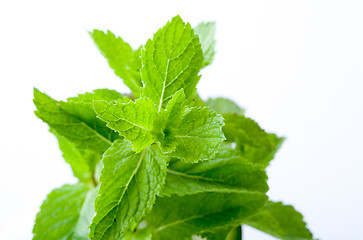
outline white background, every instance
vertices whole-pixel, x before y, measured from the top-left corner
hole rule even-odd
[[[65,183],[75,183],[70,168],[63,162],[55,138],[47,131],[48,127],[33,115],[32,90],[34,86],[59,100],[98,88],[111,88],[123,92],[127,89],[113,73],[88,36],[87,31],[94,28],[109,29],[121,36],[135,48],[142,44],[170,19],[177,14],[194,26],[201,21],[217,21],[217,52],[213,65],[205,69],[198,88],[202,97],[217,96],[229,97],[247,109],[247,115],[255,119],[265,129],[288,138],[268,170],[271,198],[293,205],[304,214],[309,227],[317,238],[326,240],[363,239],[363,200],[363,139],[363,1],[276,0],[266,1],[148,1],[143,3],[138,1],[56,1],[28,1],[0,1],[0,75],[1,85],[0,98],[1,120],[0,216],[0,239],[30,239],[34,217],[47,193]],[[262,240],[273,238],[249,228],[245,228],[245,240]]]

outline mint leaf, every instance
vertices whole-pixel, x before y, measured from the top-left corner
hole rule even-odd
[[[199,37],[201,44],[201,45],[203,52],[204,58],[203,67],[210,65],[213,61],[213,60],[215,53],[215,49],[214,51],[215,46],[215,42],[216,42],[214,38],[215,36],[216,26],[215,22],[208,22],[206,23],[202,22],[195,27],[195,31],[196,33]]]
[[[94,153],[88,150],[76,148],[75,144],[71,143],[66,139],[58,134],[54,131],[50,131],[57,136],[60,149],[66,162],[70,164],[74,175],[76,177],[81,181],[87,183],[94,184],[94,180],[93,175],[95,171],[95,167],[97,163],[101,159],[100,155]]]
[[[155,34],[152,40],[148,40],[142,53],[142,62],[141,75],[144,86],[142,92],[142,96],[151,98],[157,106],[159,113],[174,94],[176,92],[184,87],[184,93],[187,99],[193,96],[197,84],[200,78],[198,75],[203,63],[203,53],[199,42],[199,38],[189,24],[185,24],[179,16],[176,16]]]
[[[203,192],[234,192],[239,190],[252,191],[257,191],[265,193],[268,189],[267,182],[267,177],[264,169],[251,163],[242,157],[238,155],[238,153],[228,145],[224,144],[220,149],[217,155],[211,161],[194,164],[186,163],[175,159],[170,162],[167,175],[165,186],[161,195],[164,196],[168,196],[175,194],[182,196],[183,195],[193,194]]]
[[[60,188],[53,190],[47,197],[40,208],[40,212],[37,214],[33,231],[34,235],[33,240],[43,239],[76,239],[75,234],[77,231],[77,225],[79,221],[82,221],[81,210],[87,195],[88,189],[84,184],[80,183],[81,184],[69,185],[65,185]]]
[[[87,92],[83,94],[78,94],[78,96],[76,97],[71,97],[66,100],[70,101],[83,102],[87,102],[92,103],[93,100],[101,100],[112,101],[116,100],[122,102],[128,102],[129,100],[130,99],[124,96],[120,93],[114,90],[104,89],[97,89],[92,92],[91,93]]]
[[[187,162],[195,162],[209,160],[214,157],[225,138],[222,131],[223,121],[223,117],[215,112],[203,107],[193,108],[187,108],[184,112],[179,126],[174,137],[177,144],[175,151],[171,153],[171,156],[182,159]]]
[[[69,141],[73,143],[77,148],[86,149],[100,155],[107,149],[118,136],[112,133],[112,130],[106,128],[106,124],[96,118],[95,114],[92,109],[92,104],[85,102],[78,102],[66,103],[57,101],[36,89],[34,89],[34,103],[37,108],[35,112],[36,116],[43,120],[45,122],[55,131],[61,136],[65,137]]]
[[[182,240],[189,238],[193,235],[197,235],[223,227],[231,226],[239,224],[248,217],[255,213],[265,204],[267,197],[263,193],[253,192],[236,192],[234,193],[204,193],[182,196],[175,196],[162,198],[158,198],[150,214],[146,216],[147,223],[153,227],[153,240],[169,239]]]
[[[182,88],[173,95],[172,99],[168,103],[166,109],[162,109],[160,113],[157,117],[154,123],[154,128],[156,131],[160,131],[156,136],[160,144],[160,147],[163,153],[169,153],[175,150],[178,144],[175,140],[175,135],[179,126],[180,126],[183,113],[185,109],[184,104],[185,100],[185,96]]]
[[[303,216],[298,212],[290,205],[284,205],[280,202],[276,202],[268,201],[263,209],[258,213],[247,219],[245,223],[253,227],[271,235],[277,238],[285,240],[309,240],[313,239],[311,232],[306,228],[306,224],[303,220]]]
[[[95,212],[94,205],[95,199],[97,195],[98,189],[99,188],[94,188],[90,190],[89,190],[87,194],[81,209],[80,212],[80,216],[74,229],[74,234],[73,239],[76,240],[88,240],[89,230],[89,225],[90,225]]]
[[[102,160],[104,167],[101,174],[100,181],[101,185],[95,203],[95,208],[96,214],[90,227],[90,239],[118,239],[124,231],[133,230],[142,219],[144,215],[150,211],[154,203],[156,195],[160,193],[161,189],[164,184],[166,173],[167,157],[161,154],[156,145],[150,147],[145,149],[140,153],[133,152],[130,143],[125,140],[115,140],[113,144],[105,153]]]
[[[135,51],[131,48],[129,44],[124,41],[121,37],[116,37],[112,32],[108,31],[105,33],[99,30],[93,30],[90,34],[103,56],[107,59],[110,67],[114,70],[116,75],[120,77],[124,82],[132,91],[135,97],[139,97],[141,93],[141,89],[142,85],[140,72],[141,66],[141,47]]]
[[[205,103],[205,105],[211,107],[209,108],[221,114],[232,113],[240,114],[244,114],[245,110],[240,107],[230,99],[218,97],[219,98],[209,98]]]
[[[223,128],[224,133],[228,141],[237,143],[237,146],[243,156],[249,160],[254,163],[260,164],[266,167],[272,159],[273,159],[274,155],[280,147],[284,139],[278,137],[274,134],[267,133],[262,129],[259,126],[256,122],[251,119],[241,115],[233,114],[223,114],[225,121],[225,125]]]
[[[135,152],[139,152],[154,142],[155,138],[152,132],[153,128],[153,122],[157,112],[155,105],[150,99],[145,98],[139,99],[134,102],[131,101],[125,104],[117,102],[109,102],[98,100],[94,102],[94,109],[100,119],[106,122],[108,127],[120,133],[120,135],[124,136],[126,140],[130,141]]]

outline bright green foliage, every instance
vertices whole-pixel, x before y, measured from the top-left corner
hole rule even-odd
[[[102,160],[104,167],[100,179],[101,184],[95,204],[95,208],[96,214],[90,227],[90,235],[91,239],[118,239],[123,231],[128,230],[133,230],[138,224],[146,213],[151,210],[156,196],[160,192],[165,180],[166,172],[167,158],[161,154],[156,146],[152,146],[145,149],[140,153],[133,152],[129,143],[124,140],[116,140],[113,144],[105,153]]]
[[[116,100],[120,102],[128,102],[129,100],[130,99],[124,96],[120,93],[114,90],[104,89],[97,89],[90,93],[78,94],[78,97],[72,97],[67,99],[69,103],[69,101],[82,102],[87,102],[92,103],[93,100],[99,100],[114,101]]]
[[[198,25],[195,29],[196,34],[199,36],[203,52],[204,58],[203,67],[209,65],[213,62],[213,60],[215,53],[215,49],[214,51],[215,46],[215,42],[216,42],[214,38],[216,29],[216,25],[215,22],[209,22],[205,23],[203,22]]]
[[[147,223],[153,227],[153,240],[168,239],[183,240],[189,238],[193,235],[198,235],[204,232],[232,225],[240,224],[244,219],[257,212],[265,203],[267,197],[263,193],[253,192],[235,192],[233,193],[204,193],[182,196],[175,196],[163,198],[158,198],[152,212],[146,217]]]
[[[248,191],[255,191],[266,192],[268,189],[266,172],[260,167],[252,164],[242,157],[238,155],[236,151],[226,144],[221,148],[215,158],[210,161],[193,164],[183,162],[175,159],[169,164],[166,184],[161,195],[169,196],[173,194],[182,195],[186,195],[204,192],[223,192]]]
[[[284,140],[274,134],[266,133],[256,122],[243,116],[244,110],[232,101],[224,98],[208,99],[205,103],[196,92],[196,86],[200,78],[199,70],[214,61],[215,23],[201,23],[194,29],[177,15],[156,33],[147,43],[135,51],[119,37],[110,32],[95,30],[89,33],[114,71],[133,92],[124,95],[113,90],[101,89],[69,98],[65,101],[57,101],[34,88],[35,114],[50,126],[50,130],[57,138],[64,158],[80,183],[73,185],[66,185],[51,192],[42,205],[34,227],[34,239],[49,240],[190,240],[200,236],[210,240],[241,240],[241,224],[247,224],[278,238],[286,240],[311,240],[312,236],[301,216],[293,207],[268,201],[266,194],[268,190],[267,177],[265,169]]]
[[[266,133],[263,129],[261,129],[257,123],[251,119],[241,115],[233,114],[228,113],[223,115],[225,120],[225,125],[223,128],[224,133],[228,141],[237,143],[237,146],[241,152],[242,156],[243,156],[252,162],[267,166],[272,158],[273,160],[274,155],[280,147],[284,139],[285,138],[280,138],[273,134]]]
[[[224,125],[222,116],[204,107],[205,108],[190,108],[185,111],[182,117],[180,125],[176,132],[175,139],[177,146],[175,150],[171,155],[174,157],[183,159],[187,162],[194,162],[208,160],[214,157],[225,138],[221,128]]]
[[[183,87],[186,98],[192,97],[195,91],[195,88],[200,78],[198,75],[203,63],[203,54],[198,36],[194,32],[189,23],[185,24],[179,16],[176,16],[155,34],[152,40],[148,40],[142,53],[142,66],[141,71],[142,81],[144,84],[142,96],[151,98],[157,106],[159,113],[174,94]]]
[[[157,121],[156,127],[162,130],[161,134],[159,134],[158,139],[161,144],[161,148],[164,153],[171,153],[171,156],[182,159],[187,162],[194,162],[210,160],[217,152],[224,139],[223,133],[221,129],[224,123],[222,116],[206,108],[200,107],[197,108],[193,107],[189,108],[184,105],[185,101],[185,98],[182,90],[179,90],[172,98],[167,105],[166,110],[162,109]]]
[[[105,32],[99,30],[95,30],[89,33],[92,38],[102,54],[106,58],[108,62],[110,67],[114,70],[116,75],[123,79],[124,83],[130,88],[133,93],[135,97],[140,97],[142,85],[140,72],[141,64],[140,56],[141,54],[141,47],[135,51],[131,48],[129,44],[124,41],[121,37],[116,37],[113,33],[109,31]]]
[[[63,137],[59,135],[54,131],[53,132],[58,139],[59,147],[63,154],[65,161],[70,164],[74,175],[76,177],[81,181],[87,183],[92,183],[96,164],[100,160],[100,156],[88,150],[80,149],[76,148],[75,145]]]
[[[176,93],[168,103],[166,110],[162,109],[155,122],[154,123],[155,126],[154,129],[158,129],[160,132],[156,136],[160,144],[161,149],[163,153],[169,153],[175,150],[177,146],[177,142],[175,141],[175,137],[177,130],[181,123],[181,118],[182,118],[185,107],[184,108],[185,96],[182,88]]]
[[[34,235],[34,240],[50,240],[63,239],[72,240],[79,239],[76,235],[77,229],[76,227],[79,221],[82,221],[81,210],[87,196],[88,188],[82,183],[74,185],[65,185],[60,188],[54,190],[48,195],[46,200],[43,203],[38,214],[37,214],[33,231]]]
[[[114,103],[100,100],[94,101],[94,109],[100,119],[106,122],[108,127],[118,132],[132,143],[133,151],[139,152],[154,142],[154,137],[152,133],[153,121],[156,116],[157,112],[155,105],[150,99],[144,98],[145,99],[140,99],[135,102],[130,101],[126,104],[117,102]]]
[[[313,239],[311,232],[306,228],[306,224],[303,220],[303,216],[295,210],[293,206],[289,205],[284,205],[280,202],[276,202],[268,201],[265,207],[258,213],[251,217],[247,219],[246,224],[258,229],[271,235],[284,240],[309,240]]]
[[[61,136],[65,137],[69,141],[75,144],[76,148],[86,149],[101,155],[111,144],[113,140],[117,137],[112,134],[112,130],[105,128],[105,123],[96,119],[95,113],[90,113],[91,106],[87,103],[83,102],[78,102],[72,101],[72,105],[75,110],[70,110],[67,103],[59,102],[51,98],[44,93],[42,93],[36,89],[34,89],[34,103],[38,109],[35,112],[36,115],[50,126],[50,128],[57,132]],[[104,128],[104,131],[99,130]]]
[[[90,190],[88,192],[85,199],[81,209],[80,212],[80,216],[76,225],[74,232],[74,240],[88,240],[89,231],[89,225],[91,224],[95,211],[94,207],[95,199],[97,195],[98,191],[98,187]]]
[[[232,113],[240,114],[244,114],[245,110],[240,107],[235,103],[232,100],[224,98],[219,97],[217,98],[209,98],[205,103],[205,105],[210,107],[213,110],[221,114]]]

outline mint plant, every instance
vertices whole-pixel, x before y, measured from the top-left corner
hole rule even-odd
[[[201,23],[194,29],[177,15],[142,46],[134,50],[124,40],[110,32],[95,30],[89,34],[114,71],[131,90],[131,94],[122,94],[112,90],[100,89],[70,98],[66,101],[57,101],[36,89],[34,93],[35,115],[49,125],[51,131],[57,138],[64,158],[71,167],[75,177],[79,179],[79,184],[65,185],[52,191],[42,205],[33,229],[34,239],[93,239],[128,239],[179,240],[201,238],[211,240],[242,239],[242,225],[248,225],[281,239],[312,239],[312,235],[307,228],[302,216],[291,206],[269,200],[266,194],[268,190],[266,168],[285,139],[271,133],[267,133],[253,120],[244,116],[244,110],[230,100],[223,98],[201,100],[196,91],[200,70],[213,61],[215,23]]]

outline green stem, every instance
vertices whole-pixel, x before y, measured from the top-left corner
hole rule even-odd
[[[226,238],[226,240],[242,240],[242,226],[240,226],[242,225],[238,226],[232,229],[228,234]]]

